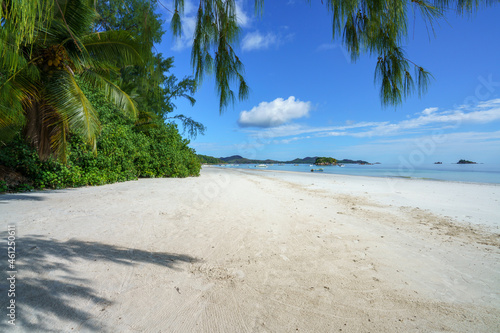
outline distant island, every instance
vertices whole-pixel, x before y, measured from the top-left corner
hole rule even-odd
[[[366,161],[360,160],[353,160],[347,159],[337,160],[333,158],[329,157],[313,157],[297,158],[293,160],[287,161],[281,161],[268,159],[264,160],[247,159],[239,155],[232,155],[234,156],[216,158],[211,156],[197,154],[197,155],[200,160],[202,164],[305,164],[328,165],[349,164],[372,165],[372,164]],[[326,163],[324,164],[317,164],[320,163]]]
[[[339,160],[336,159],[331,157],[317,157],[314,163],[316,165],[326,166],[331,165],[355,164],[364,165],[373,165],[373,164],[366,161],[359,160],[355,161],[347,159]]]
[[[470,161],[468,160],[461,159],[456,163],[459,164],[477,164],[477,162]]]

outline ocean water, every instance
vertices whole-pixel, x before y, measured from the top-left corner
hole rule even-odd
[[[397,177],[419,179],[450,181],[500,184],[500,164],[435,164],[415,166],[408,165],[386,164],[365,165],[347,164],[343,167],[333,166],[312,166],[308,164],[300,164],[296,166],[292,164],[278,165],[267,165],[267,168],[259,168],[254,164],[243,164],[239,165],[227,165],[224,167],[231,168],[256,169],[271,170],[293,171],[298,172],[311,172],[311,169],[323,168],[323,173],[383,177]]]

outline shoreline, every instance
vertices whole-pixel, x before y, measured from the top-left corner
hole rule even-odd
[[[17,241],[17,324],[14,330],[2,320],[0,328],[16,332],[48,331],[103,332],[131,331],[206,332],[372,331],[381,332],[420,331],[487,332],[500,331],[500,238],[497,225],[487,223],[500,220],[498,186],[444,182],[386,180],[378,177],[339,175],[262,170],[203,168],[200,177],[143,179],[100,186],[25,193],[0,196],[2,238],[8,225],[15,224]]]
[[[356,177],[383,178],[381,179],[390,178],[402,179],[413,180],[432,181],[439,182],[448,182],[466,184],[487,185],[500,186],[500,183],[476,182],[450,180],[431,178],[420,177],[402,176],[391,176],[387,175],[383,176],[361,175],[357,175],[334,173],[320,173],[316,172],[316,174],[329,175],[337,176]],[[244,170],[250,170],[260,172],[279,172],[296,174],[309,174],[309,172],[296,171],[282,170],[272,170],[253,168],[255,169],[250,168],[246,169],[246,168],[225,167],[212,165],[202,165],[202,168],[217,168],[223,170],[231,169]]]
[[[372,175],[362,175],[343,173],[326,172],[322,174],[329,175],[349,176],[360,177],[365,177],[388,178],[397,178],[414,180],[422,180],[452,182],[472,184],[489,184],[496,185],[500,186],[500,179],[496,182],[467,181],[465,180],[443,179],[427,177],[421,177],[407,176],[394,174]],[[254,170],[264,171],[271,172],[269,171],[285,172],[309,173],[309,170],[305,171],[284,170],[268,169],[258,168],[226,167],[221,166],[217,165],[202,165],[202,167],[229,169]],[[426,170],[429,171],[438,171],[440,170],[424,169],[418,171]],[[489,173],[492,171],[483,171]],[[451,169],[447,171],[452,171]],[[315,173],[320,173],[319,171]]]
[[[315,183],[316,187],[345,194],[362,196],[372,201],[376,201],[381,204],[390,205],[398,202],[402,205],[412,206],[428,210],[435,214],[453,219],[460,223],[471,224],[485,228],[490,232],[500,233],[500,213],[495,212],[495,209],[500,210],[500,185],[488,183],[475,183],[451,181],[440,181],[416,179],[354,175],[312,173],[281,170],[269,170],[232,168],[226,169],[220,166],[219,170],[235,170],[243,172],[268,174],[271,178],[274,174],[296,176],[296,179],[311,177],[317,177],[324,180],[327,185],[329,181],[340,182],[344,188],[334,188],[330,186],[323,186],[319,183]],[[372,192],[366,192],[365,184],[374,187]],[[301,184],[307,186],[307,182],[302,179]],[[428,191],[427,195],[419,195],[423,191]],[[484,200],[477,200],[484,195]]]

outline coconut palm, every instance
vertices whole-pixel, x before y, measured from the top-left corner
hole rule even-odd
[[[96,16],[92,0],[54,0],[39,13],[31,35],[23,30],[24,35],[19,42],[18,21],[13,13],[22,1],[15,5],[9,1],[2,1],[2,28],[0,34],[0,102],[0,127],[4,137],[10,132],[15,133],[21,130],[26,139],[37,148],[41,159],[53,155],[65,160],[68,135],[70,132],[82,135],[91,144],[95,146],[95,139],[100,126],[97,114],[83,92],[81,84],[88,84],[105,92],[106,96],[126,112],[133,115],[137,114],[136,106],[131,98],[112,82],[117,76],[121,67],[141,63],[138,44],[134,41],[130,34],[124,31],[113,31],[91,32],[92,24]]]

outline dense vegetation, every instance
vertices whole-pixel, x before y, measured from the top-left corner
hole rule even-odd
[[[318,157],[315,162],[316,165],[335,165],[337,162],[337,160],[331,157]]]
[[[175,98],[187,98],[194,104],[195,82],[190,78],[178,79],[169,72],[173,64],[173,58],[165,58],[160,54],[153,54],[153,43],[160,41],[163,34],[159,17],[155,13],[155,1],[147,8],[138,0],[123,0],[118,7],[114,2],[96,2],[90,0],[46,1],[32,17],[29,11],[37,6],[25,7],[16,2],[2,1],[2,28],[0,37],[0,191],[104,184],[144,177],[186,177],[200,174],[200,162],[193,149],[187,146],[189,141],[181,137],[174,121],[179,121],[191,137],[204,132],[204,126],[183,115],[173,115]],[[30,20],[32,30],[19,35],[25,19]],[[143,13],[140,19],[127,16],[123,12]]]
[[[34,188],[56,188],[103,184],[136,179],[140,177],[182,177],[199,175],[200,163],[193,150],[186,145],[190,142],[181,137],[175,124],[166,124],[159,120],[151,124],[149,129],[145,130],[136,124],[132,118],[125,115],[113,104],[107,101],[101,92],[85,87],[85,92],[90,101],[95,105],[103,127],[96,139],[96,154],[80,135],[71,135],[67,151],[67,163],[51,158],[42,161],[35,149],[19,136],[5,145],[0,151],[0,163],[3,167],[1,183],[3,190],[28,190]]]
[[[202,164],[220,164],[225,163],[223,160],[210,156],[198,154],[197,156]]]

